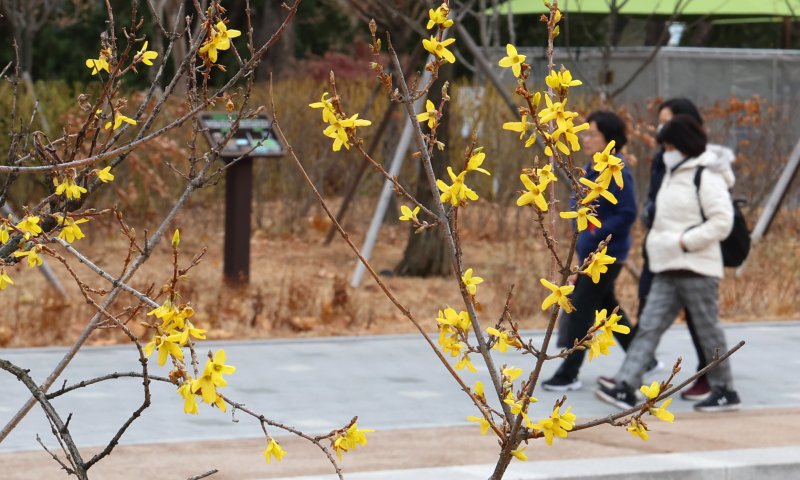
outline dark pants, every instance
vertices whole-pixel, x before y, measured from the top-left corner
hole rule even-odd
[[[645,307],[646,301],[651,288],[654,276],[653,272],[649,268],[649,262],[646,250],[643,246],[643,257],[644,261],[641,273],[638,292],[639,304],[637,318],[642,319],[642,313]],[[703,352],[703,348],[697,333],[695,324],[688,309],[684,307],[683,309],[687,326],[696,352],[698,357],[698,365],[697,370],[704,368],[708,363]],[[635,331],[631,331],[631,336],[635,335]]]
[[[575,309],[572,313],[563,315],[560,320],[558,346],[564,348],[571,348],[576,340],[582,339],[594,323],[596,310],[606,309],[609,316],[613,309],[619,306],[614,290],[615,281],[622,268],[622,263],[616,263],[608,266],[608,272],[601,275],[598,284],[593,283],[590,277],[580,274],[576,280],[575,289],[570,297]],[[560,377],[572,379],[577,377],[586,354],[585,350],[577,350],[564,359],[555,375]],[[622,348],[626,351],[633,338],[633,332],[627,334],[613,333]],[[624,311],[620,308],[616,314],[623,316],[618,324],[632,327]]]

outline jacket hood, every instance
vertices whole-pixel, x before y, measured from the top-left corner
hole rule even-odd
[[[735,182],[735,177],[732,166],[735,160],[735,154],[730,148],[720,145],[712,144],[708,144],[705,152],[699,156],[697,164],[703,166],[720,174],[725,181],[729,189],[732,188]]]

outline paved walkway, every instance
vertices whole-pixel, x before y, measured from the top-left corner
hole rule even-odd
[[[344,458],[345,471],[374,471],[351,478],[420,479],[470,478],[462,468],[472,468],[479,479],[496,453],[496,441],[482,436],[464,418],[476,412],[418,336],[372,337],[208,343],[207,348],[224,348],[237,373],[231,377],[226,393],[271,418],[312,433],[321,433],[344,424],[356,414],[362,427],[376,429],[368,446]],[[731,324],[725,328],[729,345],[744,339],[748,344],[733,357],[733,371],[745,410],[734,414],[701,415],[691,412],[691,403],[676,399],[670,409],[678,413],[675,425],[650,422],[654,430],[648,443],[638,441],[625,432],[603,427],[579,433],[550,449],[536,443],[527,448],[532,460],[565,461],[577,469],[576,457],[634,459],[650,453],[706,451],[718,452],[703,460],[718,467],[734,465],[724,460],[726,451],[741,451],[737,458],[759,458],[780,469],[786,457],[799,458],[800,438],[800,357],[795,352],[800,340],[800,322]],[[155,384],[152,405],[123,438],[119,452],[97,467],[99,478],[137,478],[161,464],[188,477],[217,466],[222,472],[210,478],[253,479],[330,473],[321,453],[291,437],[281,441],[290,453],[281,464],[265,466],[259,452],[264,448],[261,428],[247,417],[232,423],[231,416],[202,406],[199,416],[182,415],[182,401],[172,386]],[[79,446],[103,446],[141,399],[140,380],[114,380],[114,387],[96,386],[79,390],[54,402],[61,412],[72,412],[71,431]],[[36,433],[53,447],[48,425],[41,412],[35,409],[0,446],[0,464],[25,468],[25,475],[11,478],[63,478],[35,441]],[[96,347],[83,350],[62,377],[71,382],[114,371],[129,371],[136,362],[135,352],[125,347]],[[586,364],[581,377],[590,387],[570,394],[567,404],[583,419],[611,414],[615,409],[596,400],[591,393],[596,376],[615,372],[623,356],[616,350],[612,356]],[[35,379],[41,379],[63,354],[63,348],[0,350],[0,357],[30,369]],[[687,373],[695,364],[687,329],[679,326],[668,330],[657,354],[666,364],[683,355]],[[0,375],[0,389],[5,395],[0,407],[0,423],[5,423],[24,400],[26,392],[13,376]],[[540,391],[532,416],[547,416],[557,395]],[[414,468],[450,468],[463,465],[455,477],[443,470],[388,472]],[[479,378],[488,384],[486,371],[464,375],[469,383]],[[519,355],[507,354],[499,359],[524,367]],[[547,362],[544,376],[555,370],[556,362]],[[684,456],[689,465],[700,465],[700,459]],[[168,368],[154,366],[155,374],[165,374]],[[520,471],[516,478],[539,478]],[[586,471],[601,472],[595,466]],[[675,459],[667,464],[680,466]],[[542,332],[532,332],[536,340]]]

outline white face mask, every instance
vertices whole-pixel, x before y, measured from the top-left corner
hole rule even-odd
[[[674,168],[684,159],[684,155],[680,151],[676,150],[672,150],[670,151],[665,151],[663,154],[663,159],[666,166],[670,170]]]

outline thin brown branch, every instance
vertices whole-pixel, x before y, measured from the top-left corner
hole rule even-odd
[[[278,119],[278,115],[274,103],[272,107],[273,111],[274,125],[283,142],[287,147],[287,152],[291,157],[327,215],[339,233],[384,294],[402,314],[412,323],[428,344],[451,375],[461,387],[470,397],[477,407],[488,416],[486,410],[453,368],[421,325],[411,313],[391,292],[361,253],[357,246],[352,241],[348,233],[344,230],[311,180],[281,128]],[[493,425],[494,432],[501,436],[501,432]]]

